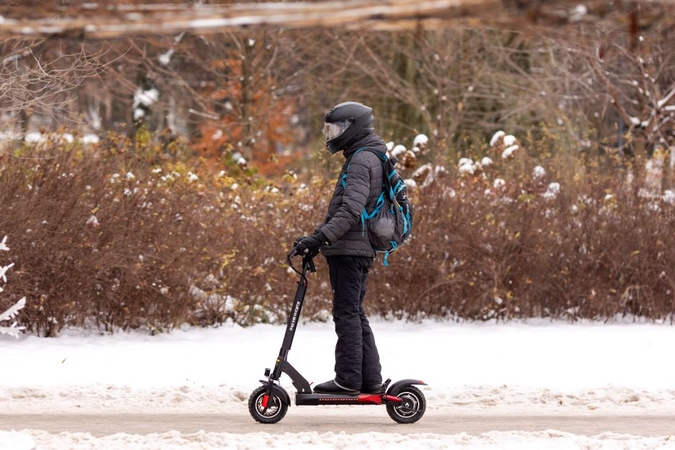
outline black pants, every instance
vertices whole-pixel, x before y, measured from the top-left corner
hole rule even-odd
[[[342,386],[358,390],[365,386],[373,386],[382,382],[379,354],[375,343],[374,336],[365,313],[363,305],[369,268],[373,262],[373,258],[353,256],[327,256],[333,295],[333,320],[335,324],[335,330],[338,338],[335,350],[335,363],[336,381]]]

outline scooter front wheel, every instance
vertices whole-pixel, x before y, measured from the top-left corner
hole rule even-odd
[[[426,400],[421,390],[411,385],[403,387],[395,396],[401,399],[401,403],[396,405],[386,405],[387,412],[392,419],[397,423],[406,424],[414,423],[421,419],[425,412],[426,408]]]
[[[248,405],[249,411],[252,417],[259,423],[271,424],[279,422],[286,414],[288,407],[274,392],[268,394],[266,386],[261,386],[254,390],[249,398]]]

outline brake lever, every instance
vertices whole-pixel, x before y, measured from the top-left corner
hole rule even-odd
[[[304,256],[303,257],[303,266],[307,266],[309,270],[311,273],[315,273],[316,269],[315,264],[312,258],[307,255],[306,255]]]

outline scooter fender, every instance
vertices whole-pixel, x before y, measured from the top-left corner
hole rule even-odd
[[[287,406],[291,406],[291,400],[290,396],[284,388],[276,384],[271,383],[272,393],[281,399]],[[270,385],[270,382],[266,380],[259,380],[264,385]]]
[[[386,392],[386,395],[397,396],[400,391],[406,386],[411,385],[427,385],[426,383],[420,380],[414,379],[405,379],[394,382],[390,385]]]

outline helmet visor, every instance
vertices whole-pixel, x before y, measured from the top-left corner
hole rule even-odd
[[[347,120],[332,123],[324,122],[324,134],[327,141],[333,140],[343,134],[346,129],[351,125],[351,121]]]

